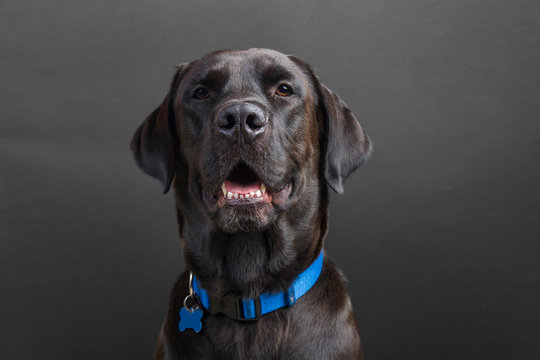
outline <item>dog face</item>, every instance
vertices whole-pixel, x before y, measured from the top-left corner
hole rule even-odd
[[[230,233],[268,230],[283,214],[293,212],[299,216],[309,213],[306,208],[317,209],[327,196],[327,184],[338,193],[343,193],[343,183],[347,176],[367,158],[371,147],[369,139],[346,105],[314,76],[312,70],[299,59],[270,50],[251,49],[244,51],[219,51],[179,67],[172,83],[170,91],[163,102],[136,131],[131,144],[137,162],[143,171],[161,180],[166,192],[174,179],[181,221],[190,216],[201,225]]]

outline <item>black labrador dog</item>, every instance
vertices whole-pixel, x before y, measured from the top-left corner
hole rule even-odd
[[[167,317],[160,332],[154,359],[362,359],[361,347],[351,303],[340,270],[323,255],[323,247],[328,228],[328,188],[342,194],[346,177],[367,159],[371,149],[371,142],[345,103],[319,80],[308,65],[296,57],[265,49],[250,49],[243,51],[218,51],[178,67],[168,93],[161,105],[150,114],[135,133],[131,145],[137,164],[144,172],[162,181],[165,193],[173,186],[175,191],[179,229],[187,268],[173,288]]]

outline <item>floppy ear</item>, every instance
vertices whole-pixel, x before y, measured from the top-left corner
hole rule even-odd
[[[137,164],[145,173],[154,177],[162,182],[164,193],[168,192],[174,176],[174,167],[176,154],[179,148],[179,142],[176,130],[174,110],[174,102],[181,79],[187,70],[189,64],[182,64],[178,68],[171,85],[169,92],[163,101],[144,121],[136,130],[131,142],[130,147],[134,155]]]
[[[325,158],[325,167],[324,172],[328,184],[333,190],[339,194],[344,193],[343,184],[346,178],[358,167],[367,160],[371,151],[371,141],[358,122],[346,104],[340,99],[338,95],[329,89],[319,81],[318,83],[319,103],[322,107],[322,112],[324,116],[324,132],[322,135],[322,147]]]

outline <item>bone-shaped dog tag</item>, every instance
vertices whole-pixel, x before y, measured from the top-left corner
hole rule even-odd
[[[180,318],[178,329],[183,333],[185,329],[190,328],[196,333],[200,332],[202,328],[202,324],[201,320],[203,313],[202,309],[200,307],[200,301],[198,297],[193,290],[193,276],[191,272],[189,274],[189,294],[184,298],[183,305],[179,312]],[[188,305],[189,301],[190,302],[194,303],[190,306]]]
[[[203,313],[202,309],[199,307],[189,309],[183,306],[180,310],[180,319],[178,327],[181,332],[185,332],[185,329],[190,328],[196,333],[200,332],[202,328],[202,324],[201,320]]]

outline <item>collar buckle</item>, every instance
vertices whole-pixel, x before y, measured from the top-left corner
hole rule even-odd
[[[243,298],[228,295],[221,297],[217,297],[209,296],[209,303],[210,307],[208,310],[210,314],[214,315],[218,313],[222,313],[233,319],[241,321],[256,321],[260,319],[262,315],[261,312],[261,305],[259,296],[249,301],[253,301],[255,310],[255,316],[248,318],[244,313]]]

